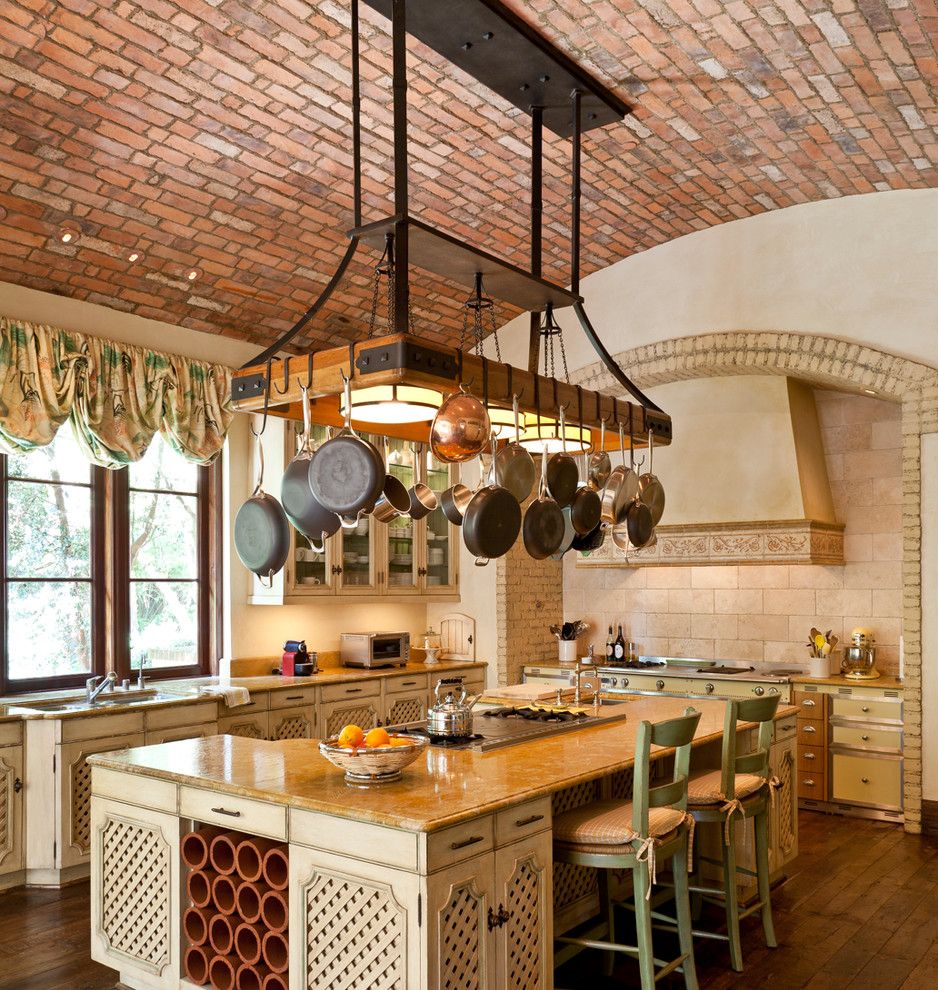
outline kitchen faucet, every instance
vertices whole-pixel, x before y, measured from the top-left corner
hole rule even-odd
[[[97,675],[87,679],[85,684],[86,692],[86,700],[92,705],[99,695],[106,691],[111,691],[118,680],[118,676],[114,671],[110,671],[98,684],[99,677]]]

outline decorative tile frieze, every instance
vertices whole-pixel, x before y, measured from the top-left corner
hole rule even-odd
[[[844,563],[843,525],[818,523],[807,520],[792,521],[658,526],[656,544],[641,550],[621,551],[609,537],[600,549],[589,554],[579,554],[577,560],[577,567],[631,567],[700,564],[802,564],[806,563],[832,565]]]

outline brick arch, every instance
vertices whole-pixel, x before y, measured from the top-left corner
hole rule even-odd
[[[617,353],[617,362],[641,388],[684,380],[742,374],[774,374],[792,376],[816,385],[857,391],[873,388],[879,397],[902,404],[903,561],[903,633],[905,648],[905,830],[916,833],[921,832],[922,774],[921,519],[921,434],[938,432],[938,369],[893,354],[831,337],[790,332],[752,331],[729,331],[667,340]],[[575,377],[579,383],[612,393],[619,388],[600,362],[581,369]]]

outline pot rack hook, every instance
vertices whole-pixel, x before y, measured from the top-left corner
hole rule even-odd
[[[263,417],[261,427],[259,432],[255,432],[252,423],[250,427],[251,431],[255,438],[259,438],[264,432],[266,428],[268,415],[271,386],[271,375],[272,359],[268,359],[266,363],[266,369],[265,378],[266,382],[263,411]]]
[[[312,389],[313,381],[313,374],[314,352],[310,351],[307,358],[308,364],[308,369],[307,380],[305,386],[306,390],[308,391]]]
[[[284,370],[283,381],[284,386],[282,390],[276,383],[273,387],[280,395],[286,394],[289,389],[289,375],[290,361],[293,355],[288,355],[283,360],[283,372]]]

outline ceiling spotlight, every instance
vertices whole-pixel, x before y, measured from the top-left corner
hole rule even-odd
[[[199,277],[201,273],[198,268],[192,268],[187,271],[186,275],[186,279],[191,282],[193,282]]]
[[[128,261],[132,263],[136,262],[141,258],[141,254],[136,251],[132,251],[128,256]]]
[[[79,233],[74,227],[66,226],[60,229],[58,236],[60,242],[67,245],[75,243],[78,239]]]

